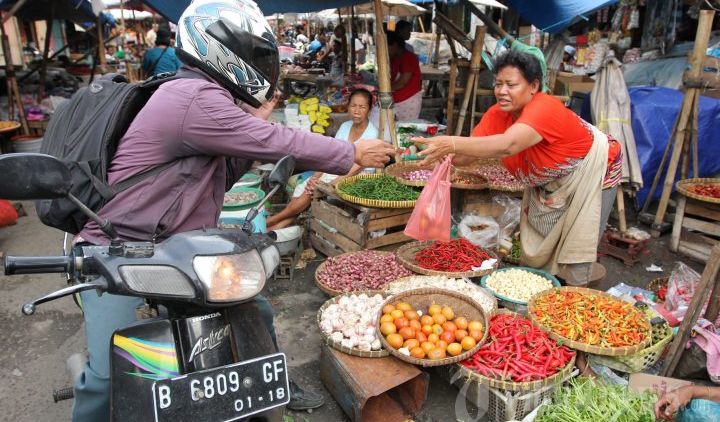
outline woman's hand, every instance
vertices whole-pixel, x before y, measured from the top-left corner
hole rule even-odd
[[[386,163],[390,161],[390,158],[395,152],[394,148],[390,145],[379,139],[368,140],[362,139],[354,142],[355,150],[355,163],[363,167],[383,168]]]
[[[668,420],[666,421],[674,420],[677,412],[688,404],[693,398],[693,386],[685,386],[664,394],[658,401],[655,406],[655,415],[658,420]]]
[[[272,98],[258,108],[255,108],[245,103],[240,103],[240,108],[244,111],[254,116],[263,120],[267,120],[271,114],[281,97],[280,91],[276,91]]]
[[[424,160],[419,164],[424,165],[428,165],[441,160],[445,157],[455,152],[455,147],[451,136],[437,136],[439,137],[430,138],[414,137],[410,139],[415,143],[429,146],[424,150],[419,152],[418,155],[424,157]]]

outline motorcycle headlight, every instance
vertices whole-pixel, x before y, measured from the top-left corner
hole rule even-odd
[[[214,302],[236,302],[248,299],[256,295],[263,289],[266,278],[266,274],[263,261],[256,250],[251,250],[242,254],[214,256],[196,256],[193,260],[193,267],[199,279],[206,287],[206,300]]]

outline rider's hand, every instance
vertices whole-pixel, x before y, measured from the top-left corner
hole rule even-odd
[[[385,164],[389,162],[391,157],[395,152],[394,148],[390,145],[379,139],[365,140],[367,139],[362,139],[355,142],[355,163],[363,167],[383,168]]]
[[[281,97],[280,91],[276,91],[272,98],[258,108],[255,108],[245,103],[240,103],[240,108],[244,111],[260,119],[267,120],[272,112],[279,101]]]

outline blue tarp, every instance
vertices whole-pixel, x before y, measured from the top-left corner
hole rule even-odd
[[[63,20],[68,20],[80,24],[87,22],[95,22],[96,16],[93,12],[91,3],[86,0],[29,0],[15,13],[19,19],[28,21],[56,19]],[[9,10],[18,2],[15,0],[0,0],[0,10]]]
[[[523,0],[508,0],[508,6],[514,10],[525,20],[531,23],[538,28],[544,31],[552,33],[558,33],[567,27],[581,19],[585,15],[593,11],[607,7],[618,2],[618,0],[537,0],[533,1]]]
[[[277,13],[304,13],[315,12],[326,9],[331,9],[366,3],[369,0],[257,0],[256,2],[265,16]],[[190,4],[190,0],[141,0],[146,4],[154,9],[164,17],[170,21],[176,23],[184,10]]]
[[[642,171],[643,180],[648,181],[643,189],[638,192],[638,200],[640,204],[644,203],[651,183],[660,165],[661,160],[680,110],[684,94],[677,90],[661,87],[628,87],[631,100],[632,126]],[[720,100],[707,97],[701,97],[699,103],[698,136],[699,176],[692,176],[692,166],[690,166],[690,177],[709,177],[720,173],[720,137]],[[656,191],[654,199],[658,199],[662,191],[663,172],[660,185]],[[678,168],[678,178],[680,172]]]

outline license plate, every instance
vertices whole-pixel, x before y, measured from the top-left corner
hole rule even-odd
[[[217,368],[195,372],[172,379],[157,381],[153,384],[153,395],[156,421],[197,421],[216,422],[237,420],[273,408],[287,404],[290,399],[290,394],[285,353],[279,353]]]

